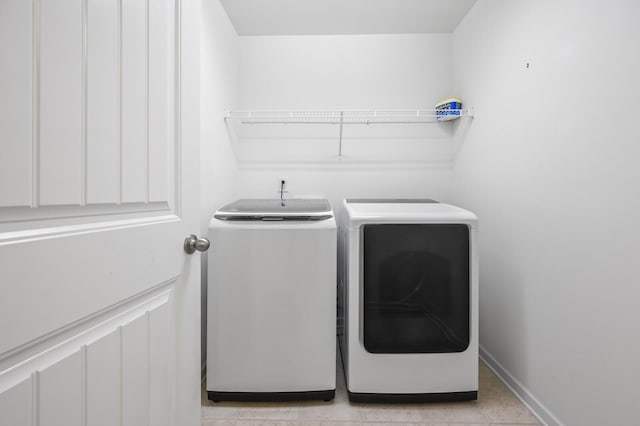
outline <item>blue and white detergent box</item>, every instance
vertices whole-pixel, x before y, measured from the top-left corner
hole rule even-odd
[[[452,98],[454,97],[444,99],[437,103],[435,107],[437,121],[445,121],[452,120],[457,118],[461,116],[462,101],[458,98]]]

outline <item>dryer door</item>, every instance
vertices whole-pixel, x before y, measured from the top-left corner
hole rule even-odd
[[[363,226],[363,282],[363,341],[365,349],[372,353],[445,353],[465,351],[469,344],[470,334],[470,262],[469,227],[463,224],[374,224]]]

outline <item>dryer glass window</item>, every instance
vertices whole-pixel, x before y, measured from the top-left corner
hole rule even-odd
[[[376,224],[363,226],[363,246],[364,346],[370,353],[438,353],[461,352],[468,348],[470,335],[470,289],[469,228],[462,224]]]

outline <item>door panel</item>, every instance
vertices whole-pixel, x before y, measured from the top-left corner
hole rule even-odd
[[[19,424],[18,419],[27,419],[33,410],[42,425],[74,425],[85,417],[87,425],[115,425],[121,417],[124,425],[168,425],[171,419],[170,406],[170,379],[171,334],[169,325],[172,290],[166,288],[160,292],[145,296],[143,300],[120,309],[106,312],[91,322],[83,322],[60,335],[58,339],[43,342],[27,354],[29,358],[21,364],[13,362],[13,366],[4,370],[0,380],[0,425]],[[19,352],[14,358],[21,358]]]
[[[93,225],[69,227],[71,232],[22,238],[0,246],[4,272],[8,277],[2,284],[10,290],[11,298],[0,298],[0,354],[20,346],[55,333],[75,321],[87,319],[95,313],[105,309],[109,310],[136,295],[175,279],[181,274],[181,256],[179,222],[174,218],[168,218],[164,224],[159,220],[138,225],[132,220],[109,223],[114,227],[96,229]],[[173,236],[175,244],[167,248],[166,233]],[[30,263],[35,259],[37,268]]]
[[[40,36],[35,40],[36,80],[36,97],[34,106],[36,113],[34,154],[37,158],[34,165],[37,175],[34,193],[35,206],[44,205],[80,205],[82,192],[83,122],[83,43],[82,2],[78,0],[39,1],[39,18],[35,32]]]
[[[119,409],[118,405],[120,402],[118,397],[120,384],[120,329],[116,329],[86,346],[86,383],[87,405],[86,413],[88,426],[110,426],[117,425],[119,420]]]
[[[149,69],[148,73],[149,95],[149,139],[155,143],[149,145],[148,177],[149,175],[148,202],[167,201],[168,180],[169,174],[166,166],[168,153],[166,147],[167,142],[175,132],[174,120],[166,120],[167,114],[174,115],[174,103],[170,101],[173,93],[168,88],[166,82],[175,79],[173,68],[165,66],[175,54],[173,50],[174,24],[172,17],[172,2],[168,0],[155,0],[149,2]]]
[[[148,398],[148,358],[149,354],[147,334],[148,330],[148,319],[145,313],[122,327],[122,365],[122,426],[146,425],[148,416],[147,404]]]
[[[3,0],[0,4],[0,51],[7,60],[0,61],[0,89],[3,99],[0,103],[0,129],[2,129],[2,155],[0,155],[0,199],[4,206],[29,206],[31,202],[30,174],[32,121],[32,27],[29,23],[33,14],[31,2],[22,0]]]
[[[3,154],[0,159],[0,308],[0,424],[85,425],[197,425],[199,418],[199,256],[186,256],[181,245],[185,236],[198,228],[199,74],[199,2],[195,0],[3,0],[0,4],[0,84],[0,138]]]
[[[111,0],[89,0],[87,4],[87,87],[86,132],[85,137],[87,142],[86,153],[86,204],[119,203],[119,187],[118,178],[119,160],[118,156],[119,144],[119,67],[118,2]]]
[[[29,377],[0,393],[0,425],[25,426],[32,426],[31,415],[31,378]]]
[[[79,0],[34,1],[36,13],[29,2],[8,0],[2,4],[0,52],[6,59],[0,67],[3,98],[0,106],[4,155],[0,159],[0,207],[28,206],[30,209],[2,209],[0,222],[120,213],[151,210],[173,212],[166,204],[171,204],[175,196],[176,150],[176,48],[175,2],[170,0],[154,1],[136,0],[122,2],[105,0],[86,0],[86,6]]]
[[[122,111],[121,115],[122,123],[122,184],[122,202],[138,202],[146,200],[146,182],[147,122],[147,53],[146,4],[145,0],[122,1],[122,25],[121,29],[122,45]]]
[[[81,351],[77,350],[64,358],[48,366],[37,372],[36,397],[37,417],[39,426],[82,426],[83,420],[82,394],[83,390],[83,359]]]
[[[164,426],[169,425],[170,417],[170,403],[168,389],[170,389],[169,376],[169,351],[166,350],[170,345],[168,333],[169,327],[169,307],[165,304],[148,313],[148,331],[149,353],[148,361],[149,369],[149,386],[148,390],[150,409],[149,408],[150,425]]]

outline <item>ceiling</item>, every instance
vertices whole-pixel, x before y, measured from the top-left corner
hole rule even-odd
[[[477,0],[220,0],[236,30],[239,35],[325,35],[370,34],[439,33],[451,33]]]

